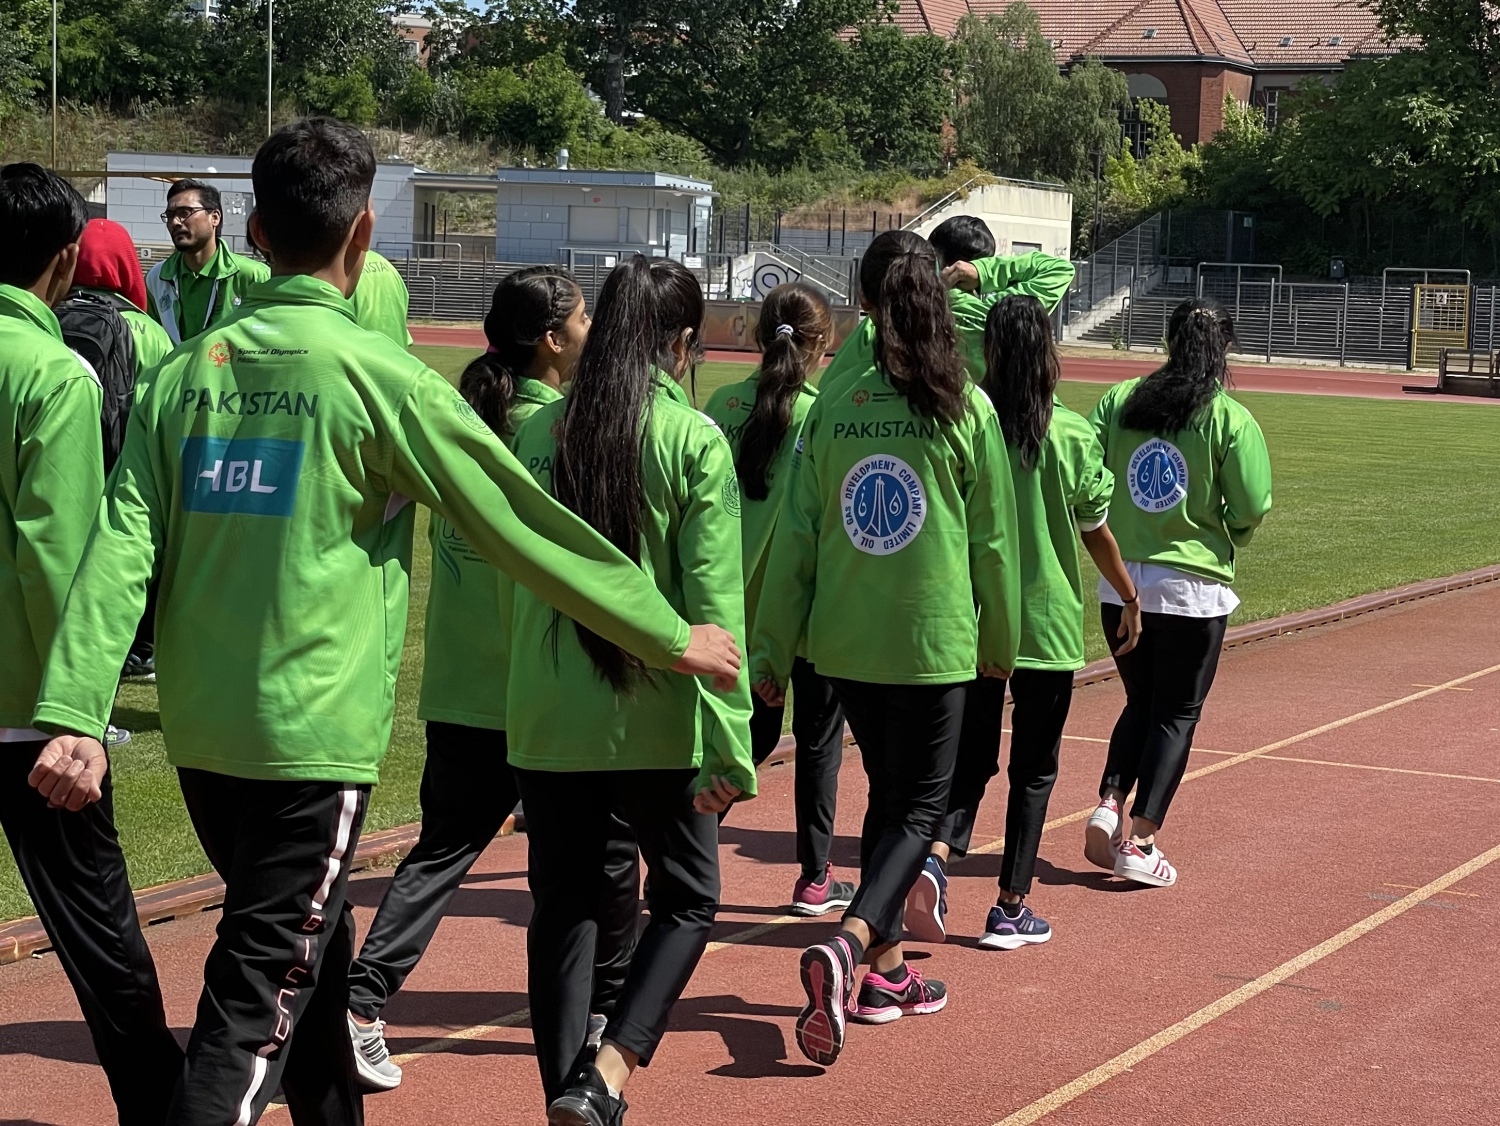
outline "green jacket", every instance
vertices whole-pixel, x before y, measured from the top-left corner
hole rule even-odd
[[[28,728],[62,607],[78,566],[104,488],[100,386],[65,344],[55,315],[41,300],[27,290],[0,284],[0,431],[8,437],[0,454],[0,650],[4,656],[0,687],[0,727]]]
[[[980,665],[1014,669],[1020,638],[1020,571],[1016,505],[1007,458],[993,406],[975,384],[964,384],[970,410],[956,425],[941,425],[919,417],[873,366],[860,377],[818,397],[805,420],[792,470],[795,479],[775,531],[752,636],[751,682],[769,677],[784,686],[805,633],[807,655],[821,675],[883,684],[945,684],[973,679]]]
[[[689,628],[628,559],[541,490],[446,380],[385,338],[356,327],[351,303],[325,282],[298,274],[254,285],[238,315],[171,354],[130,418],[126,441],[60,622],[33,722],[52,728],[101,733],[151,576],[160,576],[157,640],[161,722],[171,763],[246,778],[374,782],[390,736],[397,674],[404,640],[415,500],[452,522],[487,559],[659,669],[673,664],[688,647]]]
[[[233,315],[242,303],[249,287],[270,277],[268,264],[234,253],[221,239],[214,254],[198,273],[184,265],[181,251],[177,251],[147,272],[148,313],[159,322],[174,345],[195,337]]]
[[[134,344],[137,381],[137,390],[141,387],[141,379],[170,353],[174,346],[161,325],[147,314],[132,308],[122,311],[121,315],[131,332]]]
[[[404,278],[389,261],[373,249],[366,253],[365,262],[352,299],[356,321],[360,326],[380,333],[404,349],[414,342],[408,330],[409,293]]]
[[[1123,428],[1118,417],[1140,377],[1110,387],[1089,417],[1104,451],[1105,463],[1120,484],[1110,505],[1109,522],[1124,560],[1157,564],[1228,584],[1235,580],[1235,549],[1246,546],[1272,506],[1272,471],[1264,436],[1249,410],[1221,390],[1196,420],[1183,432],[1162,436]]]
[[[1037,297],[1050,313],[1061,303],[1076,272],[1070,261],[1034,251],[1025,255],[984,258],[973,263],[979,275],[979,292],[949,289],[949,301],[957,332],[959,349],[971,378],[977,383],[983,380],[986,368],[983,349],[985,323],[990,309],[1003,297],[1023,293]],[[856,378],[874,363],[875,324],[871,318],[865,315],[821,375],[819,386],[828,391],[844,380]]]
[[[420,719],[498,730],[505,729],[505,691],[511,644],[502,622],[500,606],[500,573],[477,552],[451,523],[434,512],[428,525],[433,560],[424,629],[424,667],[418,713]],[[544,405],[562,398],[561,393],[535,379],[521,379],[510,415],[511,429],[503,438],[512,449],[515,429]]]
[[[507,717],[509,760],[524,769],[567,771],[698,768],[701,782],[713,774],[726,776],[748,797],[756,794],[756,776],[749,749],[750,685],[743,673],[732,692],[720,693],[706,680],[656,676],[638,686],[634,698],[620,698],[598,674],[577,640],[576,630],[528,591],[514,591]],[[740,566],[739,494],[729,447],[717,428],[698,412],[678,404],[664,376],[650,409],[643,441],[644,519],[641,538],[641,571],[679,612],[692,621],[713,621],[731,630],[744,648]],[[562,402],[545,406],[520,427],[515,440],[516,456],[549,489],[556,443],[552,430],[563,414]]]
[[[1097,528],[1107,516],[1115,479],[1104,466],[1103,453],[1088,422],[1054,398],[1052,418],[1035,466],[1023,468],[1018,451],[1009,451],[1009,462],[1015,489],[1018,520],[1022,593],[1020,653],[1016,668],[1044,670],[1076,670],[1085,664],[1083,620],[1084,598],[1076,525]]]
[[[768,472],[768,497],[763,500],[750,499],[741,487],[741,530],[746,622],[753,623],[763,580],[773,532],[792,479],[790,468],[798,438],[807,414],[818,394],[813,386],[805,384],[792,405],[792,418],[784,440]],[[719,427],[728,440],[734,459],[738,462],[742,432],[756,401],[759,374],[758,370],[746,380],[722,387],[711,397],[705,412]]]

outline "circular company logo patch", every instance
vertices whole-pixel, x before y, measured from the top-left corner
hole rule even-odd
[[[1188,472],[1185,460],[1179,449],[1169,442],[1159,438],[1153,438],[1139,446],[1130,459],[1127,476],[1131,497],[1136,506],[1147,512],[1158,513],[1171,508],[1183,501],[1187,494]]]
[[[862,552],[880,556],[892,554],[907,546],[921,530],[926,516],[925,494],[919,477],[907,463],[891,455],[874,455],[861,460],[850,469],[843,482],[841,497],[844,527],[852,543]]]

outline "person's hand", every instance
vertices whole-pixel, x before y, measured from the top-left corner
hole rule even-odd
[[[975,292],[979,289],[980,280],[977,268],[971,262],[956,262],[945,268],[941,274],[941,279],[944,285],[949,288]]]
[[[785,691],[774,679],[767,678],[753,684],[753,690],[768,707],[784,707],[786,698]]]
[[[1142,631],[1142,619],[1138,596],[1137,600],[1122,607],[1122,618],[1115,637],[1125,639],[1125,643],[1113,651],[1116,656],[1128,653],[1136,647]]]
[[[72,734],[55,737],[45,745],[28,777],[28,783],[48,800],[49,806],[76,812],[102,798],[102,783],[108,770],[108,759],[104,748],[98,740],[90,737]]]
[[[710,777],[709,784],[695,794],[693,803],[695,811],[702,814],[719,814],[726,810],[740,795],[742,791],[730,781],[722,776],[714,775]]]
[[[741,668],[741,653],[733,635],[716,624],[692,625],[689,646],[677,663],[672,666],[672,671],[686,675],[712,676],[714,689],[725,692],[731,691],[738,682]]]
[[[1001,668],[997,666],[989,665],[982,665],[979,670],[982,677],[1004,680],[1010,679],[1011,674],[1011,670]]]

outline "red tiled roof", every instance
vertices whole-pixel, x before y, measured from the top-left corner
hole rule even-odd
[[[1390,50],[1372,13],[1356,0],[1025,0],[1040,16],[1043,32],[1052,42],[1060,62],[1089,54],[1111,59],[1138,57],[1211,57],[1246,67],[1334,65],[1353,55],[1379,53]],[[1013,0],[899,0],[894,22],[908,33],[951,36],[965,14],[1000,14]]]

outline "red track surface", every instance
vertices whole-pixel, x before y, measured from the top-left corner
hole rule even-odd
[[[1396,399],[1413,397],[1402,391],[1405,385],[1435,386],[1435,376],[1425,373],[1380,372],[1308,367],[1278,367],[1241,363],[1232,368],[1236,388],[1242,390]],[[1063,378],[1073,381],[1111,383],[1145,374],[1159,364],[1161,358],[1100,356],[1086,357],[1071,355],[1063,357]],[[417,344],[483,349],[486,342],[481,329],[414,325],[411,330]],[[754,363],[753,353],[716,351],[708,353],[706,359],[719,362]],[[1500,404],[1500,399],[1437,395],[1424,397],[1439,401]]]
[[[954,866],[948,945],[913,948],[913,960],[952,989],[947,1012],[879,1028],[852,1027],[844,1059],[826,1072],[799,1057],[790,1031],[800,1001],[795,952],[832,925],[782,916],[792,881],[791,767],[766,772],[761,798],[737,810],[723,831],[725,906],[712,945],[680,1006],[655,1064],[632,1084],[630,1123],[835,1124],[877,1121],[926,1126],[1173,1124],[1492,1123],[1500,1052],[1500,979],[1494,971],[1494,936],[1500,928],[1500,645],[1500,584],[1489,584],[1226,653],[1186,779],[1161,840],[1183,875],[1173,890],[1132,889],[1084,863],[1079,847],[1121,690],[1111,682],[1078,690],[1032,903],[1054,923],[1054,941],[1033,950],[993,954],[973,946],[997,876],[1004,788],[998,779],[981,816],[975,847],[991,849]],[[510,837],[492,845],[458,896],[426,959],[385,1014],[406,1078],[399,1091],[366,1100],[371,1126],[541,1122],[540,1093],[525,1024],[525,841]],[[51,955],[0,969],[0,1120],[82,1125],[110,1120],[106,1087],[58,963]],[[208,913],[150,930],[172,1020],[186,1034],[215,917]],[[856,751],[847,757],[835,864],[850,872],[864,793]],[[353,886],[364,926],[389,876],[371,872]]]

